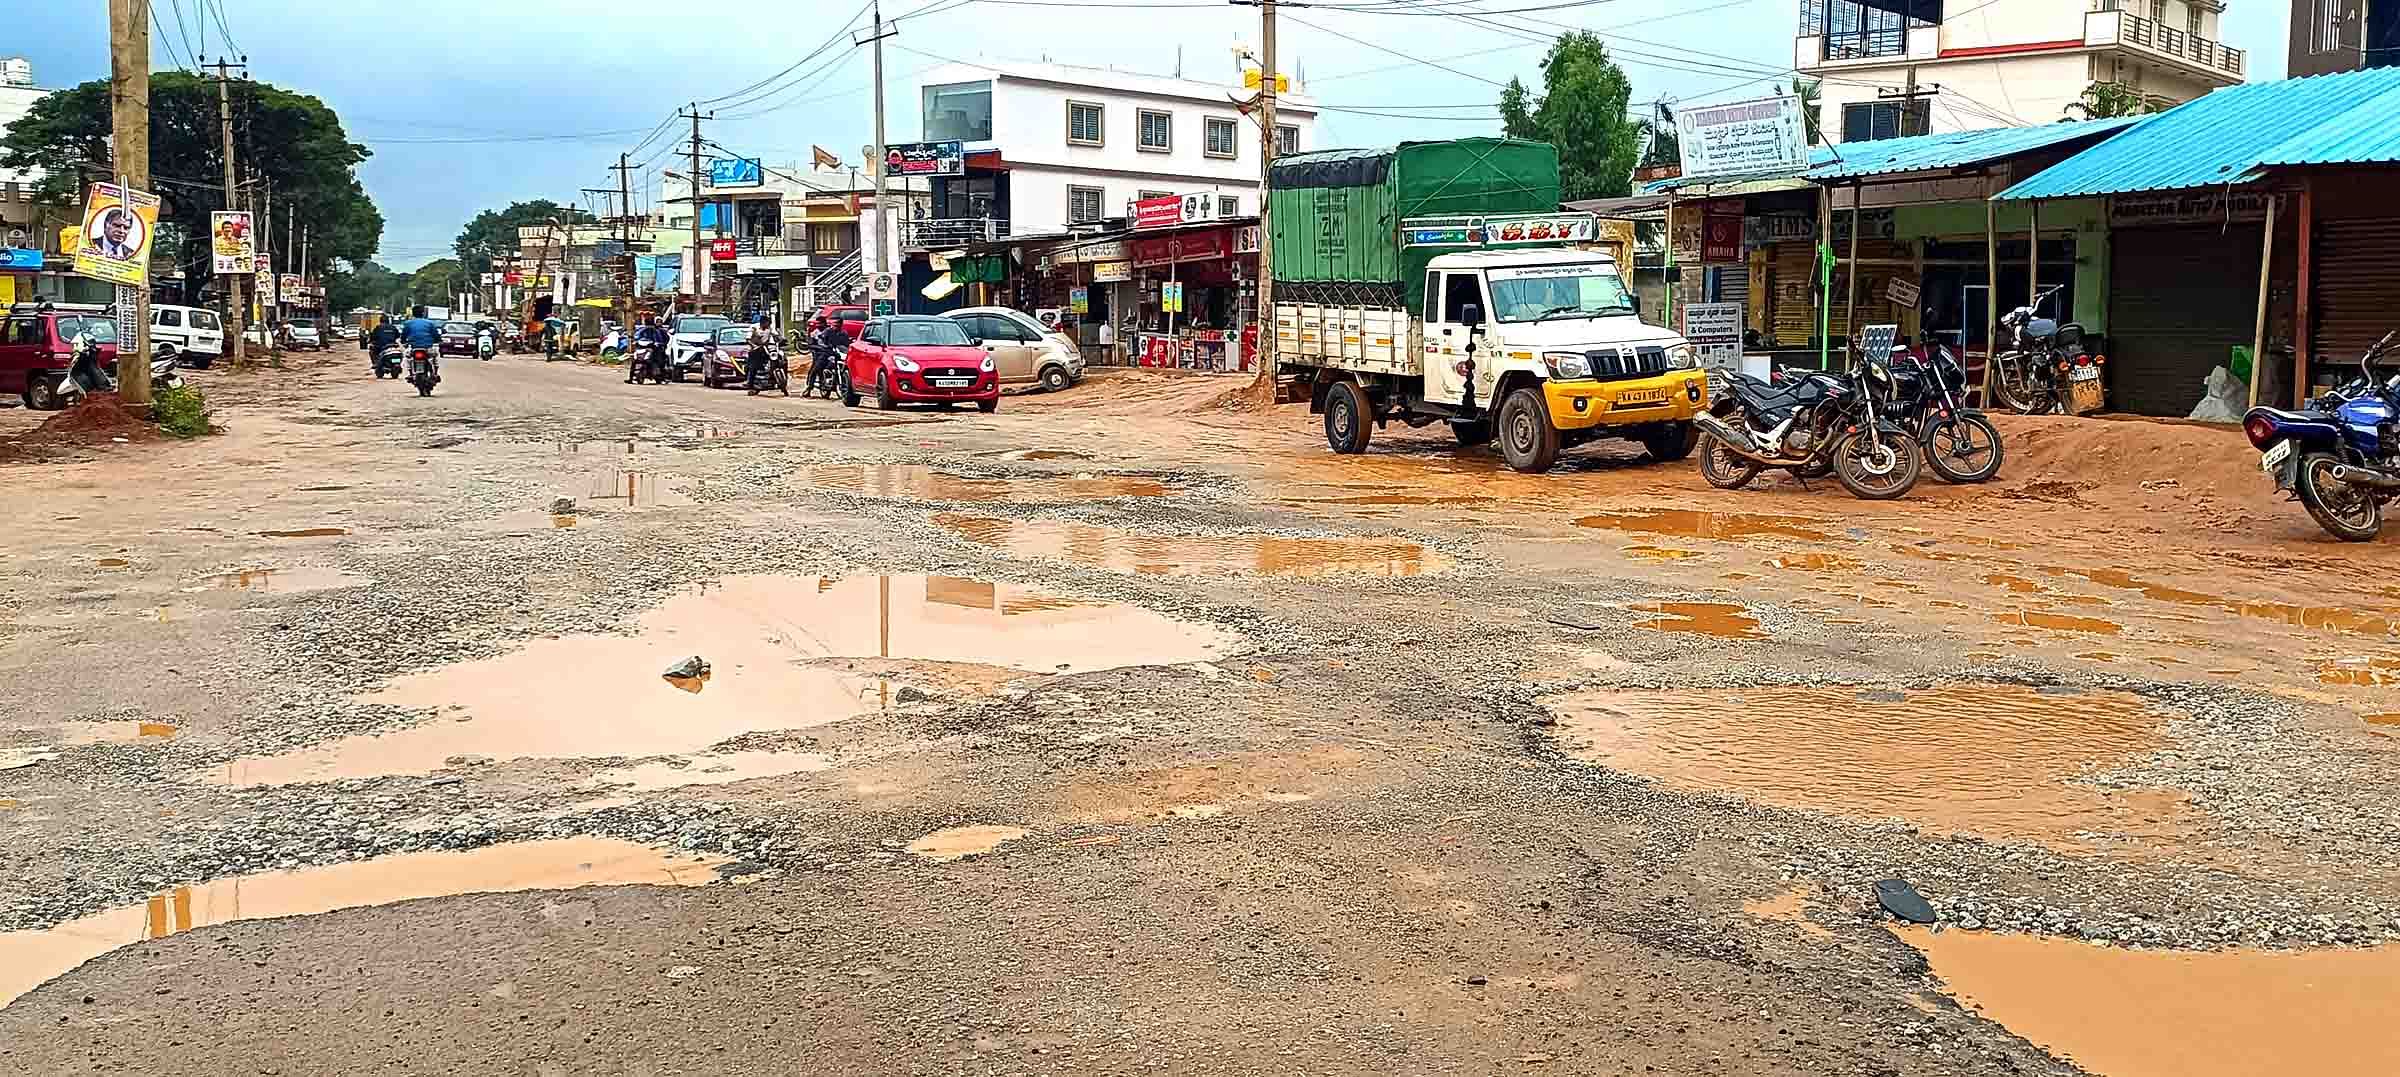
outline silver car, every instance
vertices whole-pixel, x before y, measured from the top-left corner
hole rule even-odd
[[[994,360],[1002,386],[1018,386],[1038,383],[1046,392],[1066,389],[1084,376],[1085,362],[1076,343],[1062,332],[1044,327],[1034,318],[1023,312],[1000,306],[968,307],[946,313],[963,324],[969,334]]]

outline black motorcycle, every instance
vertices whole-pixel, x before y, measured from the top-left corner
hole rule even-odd
[[[1894,349],[1892,360],[1893,390],[1890,413],[1903,427],[1915,433],[1924,448],[1926,461],[1940,478],[1953,483],[1981,483],[1997,475],[2004,459],[2000,432],[1980,410],[1966,406],[1966,372],[1946,347],[1936,344],[1926,358],[1905,349]]]
[[[391,344],[375,351],[371,360],[375,376],[379,379],[387,377],[397,379],[403,377],[403,349],[397,344]]]
[[[1708,411],[1694,419],[1702,434],[1700,449],[1702,477],[1721,489],[1741,489],[1767,468],[1785,468],[1806,476],[1828,467],[1844,488],[1860,499],[1881,500],[1901,497],[1917,483],[1925,460],[1918,439],[1893,411],[1895,379],[1888,357],[1869,357],[1857,376],[1787,368],[1777,384],[1733,371],[1725,375]]]
[[[1992,357],[1991,385],[1995,404],[2019,414],[2039,414],[2065,411],[2070,373],[2077,365],[2083,350],[2084,329],[2078,324],[2039,316],[2040,307],[2063,289],[2061,285],[2044,290],[2032,305],[2015,308],[2000,318],[2000,326],[2014,337],[2011,348]]]
[[[769,391],[779,391],[785,396],[789,396],[789,364],[780,348],[772,342],[755,350],[745,366],[745,378],[750,396]]]
[[[647,344],[638,347],[633,351],[631,380],[637,384],[645,380],[658,384],[664,384],[672,378],[672,370],[663,345]]]

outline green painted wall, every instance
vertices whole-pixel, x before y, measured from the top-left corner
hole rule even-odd
[[[2040,209],[2040,223],[2045,232],[2073,229],[2076,238],[2077,282],[2073,319],[2094,332],[2106,332],[2107,299],[2110,275],[2106,200],[2094,198],[2044,202]],[[1955,240],[1983,236],[1986,226],[1985,204],[1975,200],[1930,205],[1896,207],[1893,218],[1896,238],[1904,240],[1938,237]],[[1999,203],[1998,230],[2002,235],[2024,232],[2031,212],[2026,203]],[[2003,297],[2002,310],[2023,303],[2023,297]]]

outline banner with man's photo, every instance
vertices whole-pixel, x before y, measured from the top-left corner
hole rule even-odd
[[[257,264],[256,240],[252,213],[240,211],[215,211],[211,216],[213,269],[216,274],[245,275],[253,273]]]
[[[80,241],[74,252],[75,273],[132,287],[147,287],[150,259],[160,201],[155,193],[124,189],[113,183],[95,183],[90,186],[83,217]]]

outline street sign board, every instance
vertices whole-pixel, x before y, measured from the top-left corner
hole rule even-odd
[[[1676,117],[1682,176],[1688,180],[1766,173],[1796,173],[1806,169],[1808,158],[1800,102],[1796,97],[1782,96],[1735,103],[1683,109]]]
[[[875,317],[891,316],[896,313],[897,285],[897,276],[889,273],[875,273],[869,275],[870,312]]]

